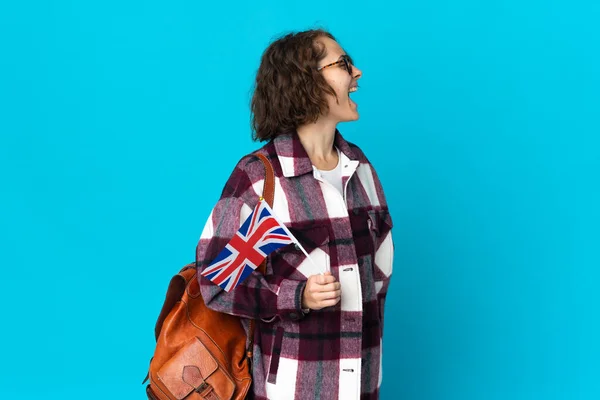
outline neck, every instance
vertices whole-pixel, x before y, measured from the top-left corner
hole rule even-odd
[[[333,147],[336,129],[336,124],[328,121],[319,120],[315,123],[311,123],[302,125],[297,128],[297,132],[300,140],[311,161],[317,168],[326,167],[333,163],[337,164],[337,153]]]

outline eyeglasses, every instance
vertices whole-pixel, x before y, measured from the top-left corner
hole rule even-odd
[[[346,69],[351,76],[353,76],[353,72],[352,65],[353,63],[351,58],[347,55],[342,55],[338,61],[325,65],[316,69],[319,71],[340,64]]]

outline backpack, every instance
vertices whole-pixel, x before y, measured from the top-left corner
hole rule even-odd
[[[250,321],[248,347],[246,348],[247,338],[239,317],[211,310],[205,304],[200,292],[196,263],[190,263],[183,267],[180,272],[171,279],[164,303],[155,326],[156,345],[147,376],[143,383],[149,380],[146,390],[148,398],[154,400],[243,400],[249,393],[252,381],[251,371],[254,330],[254,320]],[[274,173],[271,164],[263,154],[257,154],[265,167],[266,173],[263,196],[272,208],[274,195]],[[264,274],[266,265],[264,260],[257,270]]]

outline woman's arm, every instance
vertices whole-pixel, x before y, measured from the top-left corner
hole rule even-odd
[[[244,169],[244,158],[238,164],[226,184],[220,199],[213,209],[206,223],[196,250],[196,259],[201,293],[207,306],[213,310],[246,318],[259,319],[269,322],[277,318],[292,320],[300,320],[304,315],[302,308],[302,295],[307,282],[280,278],[275,274],[265,277],[259,272],[255,270],[242,282],[230,292],[226,292],[220,287],[200,274],[214,259],[230,240],[254,207],[258,201],[258,195],[254,192],[253,183]]]

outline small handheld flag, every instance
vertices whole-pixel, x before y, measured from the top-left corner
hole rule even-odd
[[[261,199],[255,208],[230,241],[218,255],[200,274],[229,292],[250,275],[270,253],[284,246],[297,241],[285,226],[277,220],[267,202]]]

